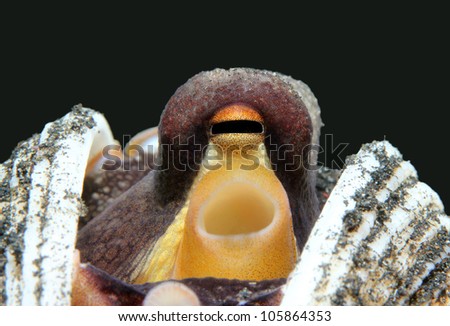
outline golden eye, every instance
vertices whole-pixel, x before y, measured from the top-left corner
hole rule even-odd
[[[264,121],[262,117],[255,109],[243,104],[234,104],[225,107],[217,112],[210,121],[210,136],[213,143],[223,146],[227,146],[233,144],[242,146],[261,143],[264,138]]]

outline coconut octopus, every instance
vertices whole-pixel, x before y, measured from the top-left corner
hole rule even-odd
[[[46,126],[43,132],[20,144],[9,160],[0,166],[0,207],[2,211],[1,299],[7,304],[140,305],[293,305],[344,305],[449,304],[450,264],[450,221],[437,194],[418,180],[415,170],[387,140],[364,145],[358,154],[348,158],[342,172],[319,167],[317,160],[321,122],[317,100],[305,84],[282,74],[252,69],[237,68],[228,70],[218,69],[196,75],[177,90],[165,107],[158,126],[136,135],[123,150],[115,141],[104,117],[95,111],[78,106],[64,118]]]

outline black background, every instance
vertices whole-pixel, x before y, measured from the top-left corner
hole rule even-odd
[[[265,7],[260,4],[258,8],[186,7],[171,4],[169,8],[141,8],[121,5],[98,8],[60,7],[43,8],[39,6],[4,11],[5,18],[2,22],[2,91],[0,136],[4,143],[0,155],[0,161],[5,160],[18,142],[42,130],[45,124],[62,116],[78,103],[104,113],[117,139],[124,134],[131,135],[157,124],[164,105],[177,88],[196,73],[218,67],[253,67],[281,72],[308,83],[319,100],[325,125],[321,134],[333,134],[335,143],[350,143],[344,154],[355,154],[363,143],[386,138],[417,168],[420,178],[439,193],[445,204],[450,205],[450,198],[446,183],[450,175],[447,162],[447,102],[449,66],[448,29],[443,8],[416,6],[394,8],[390,6],[362,7],[336,5],[317,8]]]

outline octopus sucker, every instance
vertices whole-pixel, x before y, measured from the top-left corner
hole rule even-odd
[[[196,293],[187,286],[181,283],[173,281],[169,281],[160,284],[155,287],[149,291],[143,301],[142,305],[149,306],[201,306],[200,302]]]
[[[399,151],[386,141],[364,144],[358,153],[347,158],[345,167],[340,171],[317,166],[318,142],[322,124],[317,99],[305,84],[282,74],[252,69],[237,68],[228,70],[218,69],[196,75],[179,88],[167,103],[158,126],[140,132],[122,149],[114,139],[105,117],[95,111],[78,105],[66,116],[47,125],[41,134],[19,144],[9,160],[0,165],[0,245],[0,303],[11,305],[161,305],[167,304],[218,305],[448,305],[450,301],[450,221],[438,196],[430,187],[419,181],[417,172],[410,162],[404,161]]]
[[[132,158],[135,157],[139,157],[145,155],[145,154],[150,155],[156,155],[158,150],[158,127],[153,127],[140,132],[132,138],[130,140],[127,144],[124,150],[127,156]]]

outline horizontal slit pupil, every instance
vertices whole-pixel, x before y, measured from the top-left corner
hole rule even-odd
[[[248,120],[237,120],[235,121],[228,121],[222,122],[215,124],[211,127],[211,134],[215,135],[219,134],[230,133],[263,133],[263,126],[260,122]]]

